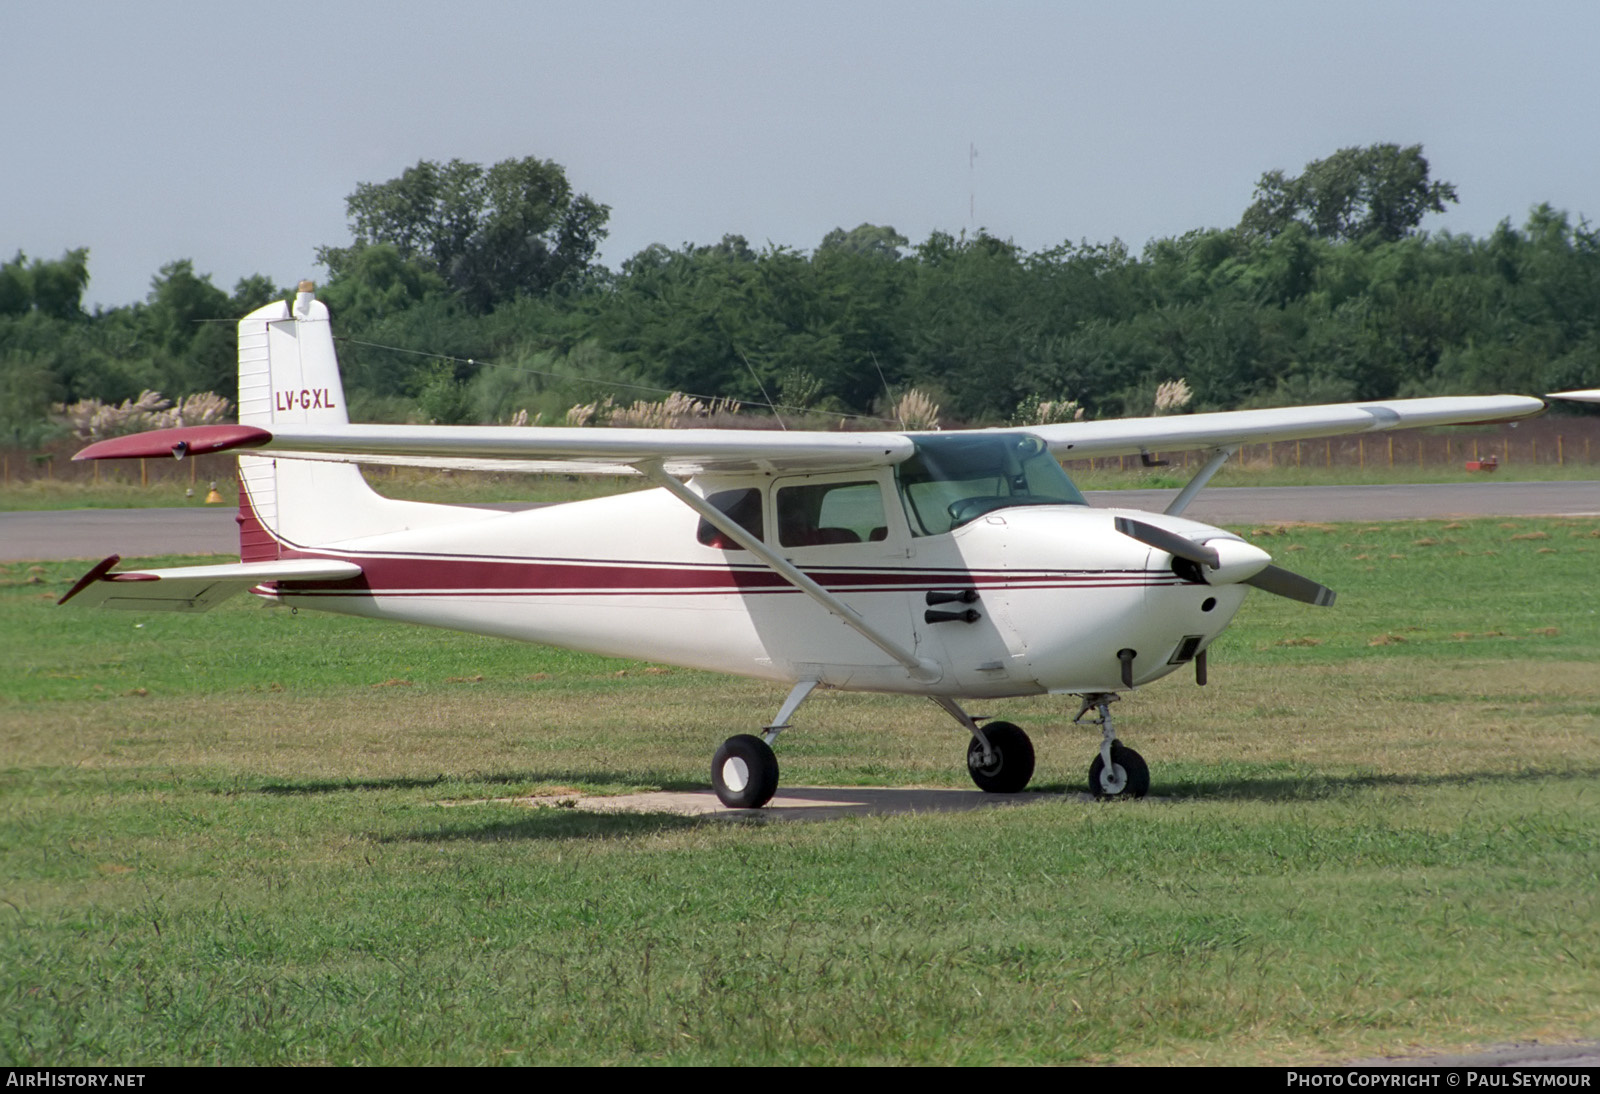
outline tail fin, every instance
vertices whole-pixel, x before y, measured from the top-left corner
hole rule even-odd
[[[313,282],[301,281],[292,313],[285,301],[277,301],[254,311],[239,322],[239,424],[269,428],[274,424],[344,425],[349,422],[326,305],[315,299]]]
[[[371,489],[354,464],[240,455],[240,560],[254,562],[293,556],[297,549],[323,545],[437,522],[450,512],[449,507],[385,499]],[[292,309],[282,300],[258,309],[239,321],[239,423],[271,430],[274,424],[333,426],[349,424],[327,307],[314,297],[314,284],[302,281]]]

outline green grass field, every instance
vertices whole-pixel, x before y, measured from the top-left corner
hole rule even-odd
[[[1600,521],[1526,519],[1248,528],[1280,561],[1339,590],[1332,610],[1254,595],[1212,654],[1209,688],[1177,675],[1128,697],[1116,708],[1121,732],[1151,762],[1154,799],[1101,805],[1066,799],[969,813],[765,825],[659,815],[598,815],[560,807],[574,793],[705,787],[715,744],[771,717],[783,689],[725,677],[233,601],[204,616],[69,611],[54,606],[81,563],[0,566],[0,924],[0,1062],[11,1065],[213,1063],[1272,1063],[1329,1061],[1510,1040],[1600,1037]],[[778,746],[785,784],[967,785],[962,738],[931,703],[831,693],[811,701]],[[1078,789],[1098,736],[1066,725],[1077,704],[1064,698],[974,705],[1024,725],[1040,753],[1035,789]]]

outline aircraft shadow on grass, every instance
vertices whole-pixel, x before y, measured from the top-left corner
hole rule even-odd
[[[787,788],[765,808],[733,811],[709,808],[710,792],[705,783],[644,774],[640,782],[660,789],[640,794],[608,796],[581,792],[524,794],[527,787],[615,785],[615,772],[511,771],[454,778],[449,776],[275,782],[244,792],[289,796],[424,789],[462,783],[505,787],[519,793],[495,800],[441,802],[461,809],[439,823],[404,834],[383,837],[383,842],[438,842],[606,838],[726,822],[825,821],[856,817],[927,814],[1050,802],[1106,808],[1117,802],[1097,802],[1079,786],[1051,782],[1026,793],[994,794],[955,788],[800,786]],[[1326,801],[1382,788],[1423,789],[1481,784],[1500,785],[1600,778],[1600,768],[1581,768],[1563,771],[1485,771],[1451,774],[1282,775],[1186,780],[1163,793],[1159,785],[1149,804],[1258,802],[1281,803]],[[705,795],[707,809],[660,804],[654,795]],[[476,807],[514,802],[523,809],[522,814],[509,819],[501,810],[488,817]]]
[[[402,776],[375,778],[354,778],[276,782],[246,789],[239,792],[291,796],[419,789],[425,789],[452,784],[483,784],[526,789],[533,786],[564,785],[608,786],[618,784],[618,772],[614,770],[590,771],[561,770],[557,771],[522,771],[495,773],[442,774],[428,777]],[[668,790],[688,792],[707,789],[705,783],[673,778],[661,773],[635,773],[640,783]]]
[[[952,788],[790,787],[763,809],[734,811],[717,810],[691,814],[646,806],[602,812],[579,806],[572,797],[551,797],[516,819],[474,817],[468,814],[436,826],[395,837],[391,841],[443,842],[477,840],[604,838],[740,820],[757,823],[777,821],[824,821],[855,817],[923,814],[1040,803],[1122,809],[1121,801],[1097,802],[1083,789],[1056,783],[1032,792],[1004,795]],[[1401,775],[1387,774],[1221,779],[1183,785],[1171,796],[1158,794],[1148,802],[1151,807],[1178,802],[1206,804],[1245,801],[1276,803],[1324,801],[1383,787],[1424,789],[1481,784],[1509,785],[1560,780],[1592,780],[1600,776],[1600,768],[1565,771],[1481,772],[1444,775]],[[702,785],[683,789],[709,794]]]
[[[1522,783],[1596,779],[1600,774],[1597,768],[1576,768],[1565,770],[1482,771],[1448,774],[1359,774],[1342,776],[1315,774],[1310,775],[1248,776],[1236,778],[1200,779],[1185,783],[1172,799],[1193,802],[1250,801],[1272,802],[1323,801],[1366,790],[1385,788],[1427,789],[1445,787],[1462,787],[1474,784],[1508,785]]]
[[[609,839],[621,836],[653,834],[667,830],[695,828],[715,819],[703,815],[691,816],[665,812],[637,813],[596,813],[561,807],[558,799],[553,799],[551,806],[525,810],[522,815],[508,819],[500,812],[491,820],[445,818],[436,826],[402,834],[379,836],[377,843],[425,843],[492,842],[592,839]],[[728,814],[724,812],[718,823],[727,823]]]

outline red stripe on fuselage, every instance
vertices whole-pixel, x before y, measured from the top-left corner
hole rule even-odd
[[[797,590],[778,574],[760,567],[732,567],[723,565],[536,558],[335,555],[295,552],[296,557],[341,557],[361,564],[362,576],[341,582],[280,583],[282,591],[309,595],[382,596],[525,595],[662,595],[786,593]],[[1169,571],[961,571],[944,569],[814,568],[805,573],[834,593],[976,588],[1042,589],[1132,587],[1184,583]]]
[[[345,597],[418,597],[503,596],[788,594],[801,591],[765,566],[682,562],[393,553],[369,555],[304,548],[283,539],[257,521],[241,482],[241,526],[270,540],[277,558],[342,559],[360,564],[364,572],[356,578],[330,582],[277,582],[277,591],[285,595]],[[1159,587],[1189,584],[1168,570],[957,570],[945,568],[871,567],[801,567],[806,574],[832,593],[965,589],[1071,589]]]

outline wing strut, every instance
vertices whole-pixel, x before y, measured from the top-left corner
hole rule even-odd
[[[1237,450],[1238,444],[1215,449],[1211,458],[1191,479],[1164,511],[1167,515],[1181,515],[1201,489],[1207,484],[1210,479]]]
[[[798,589],[802,591],[907,669],[913,679],[927,684],[942,678],[942,671],[936,662],[919,657],[899,645],[840,600],[733,520],[665,471],[660,461],[646,461],[635,465],[641,473],[668,491]]]

